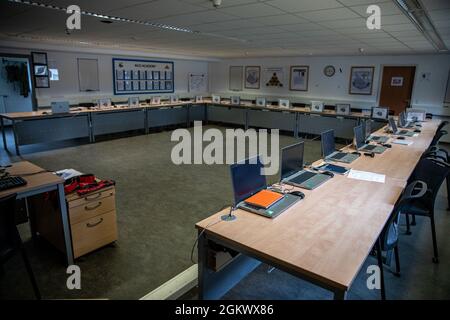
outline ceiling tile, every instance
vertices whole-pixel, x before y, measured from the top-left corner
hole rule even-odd
[[[263,25],[270,26],[292,25],[293,24],[308,23],[308,20],[303,19],[295,15],[288,14],[284,14],[282,15],[270,16],[247,19],[246,21],[250,21],[259,23]]]
[[[238,17],[245,18],[256,17],[269,16],[283,14],[284,12],[276,8],[267,5],[263,3],[259,3],[255,4],[246,5],[223,8],[221,8],[217,11]]]
[[[331,9],[312,11],[308,12],[298,13],[297,15],[305,19],[316,22],[325,21],[335,20],[350,19],[359,18],[358,14],[357,14],[350,10],[346,8],[334,8],[336,9]]]
[[[268,4],[290,13],[308,11],[327,9],[343,7],[338,1],[334,0],[301,0],[303,1],[295,0],[272,0],[265,2]]]

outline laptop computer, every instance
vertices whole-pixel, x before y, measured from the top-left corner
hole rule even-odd
[[[413,131],[403,130],[399,130],[393,117],[390,117],[388,121],[389,121],[389,125],[392,130],[393,134],[399,136],[405,136],[410,137],[414,136],[414,132]]]
[[[281,150],[281,182],[287,184],[310,190],[314,189],[322,184],[332,177],[318,172],[312,172],[303,169],[304,141],[290,146],[286,147]]]
[[[351,104],[336,104],[336,114],[339,115],[350,115],[351,110],[350,105]]]
[[[287,99],[279,99],[278,101],[278,105],[279,107],[288,108],[290,107],[290,101]]]
[[[256,100],[256,105],[260,107],[266,107],[267,104],[266,99],[267,98],[257,97]]]
[[[405,112],[401,112],[399,115],[398,120],[398,127],[401,128],[412,128],[414,127],[414,123],[410,121],[407,120],[407,117]]]
[[[365,141],[372,141],[380,143],[386,143],[389,139],[389,137],[387,136],[380,136],[372,135],[372,120],[370,119],[366,119],[366,120],[362,122],[363,128],[363,132],[365,132]]]
[[[58,102],[51,102],[51,108],[52,114],[70,113],[70,106],[68,101],[60,101]]]
[[[319,101],[311,101],[311,111],[314,112],[323,112],[324,108],[324,106],[323,102]]]
[[[262,173],[263,166],[259,156],[248,159],[246,159],[230,166],[234,197],[234,204],[235,208],[238,208],[270,218],[275,218],[302,198],[294,195],[279,193],[282,197],[267,207],[263,207],[246,202],[248,199],[262,191],[267,189],[266,177]]]
[[[347,163],[351,163],[359,157],[359,155],[355,154],[338,151],[336,151],[335,144],[334,130],[329,130],[321,133],[321,141],[322,153],[324,160],[328,160]]]
[[[386,147],[368,144],[365,141],[365,134],[363,130],[363,125],[359,125],[352,130],[354,130],[355,144],[358,151],[367,152],[373,152],[379,154],[383,153],[386,149]]]
[[[232,96],[230,99],[230,104],[232,105],[239,106],[240,104],[240,97],[238,96]]]
[[[389,112],[389,108],[380,106],[376,107],[372,107],[371,112],[371,118],[374,119],[386,120],[388,118]]]

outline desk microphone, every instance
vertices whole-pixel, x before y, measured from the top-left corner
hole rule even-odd
[[[226,214],[221,216],[221,220],[226,221],[233,221],[237,219],[237,217],[231,213],[235,210],[234,206],[231,206],[230,209],[229,214]]]

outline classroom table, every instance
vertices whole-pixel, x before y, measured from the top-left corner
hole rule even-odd
[[[0,191],[0,198],[15,194],[17,199],[25,199],[32,196],[52,191],[57,191],[59,205],[63,230],[66,259],[68,265],[73,265],[74,260],[73,255],[72,243],[69,219],[64,190],[64,179],[33,164],[27,161],[19,161],[11,164],[11,167],[7,167],[6,170],[11,176],[21,176],[27,181],[26,185],[6,190]],[[32,234],[34,231],[32,227]]]
[[[216,122],[228,124],[239,125],[247,129],[251,127],[273,129],[278,129],[291,133],[296,137],[301,133],[316,134],[333,127],[337,138],[351,139],[353,135],[353,127],[370,118],[362,112],[353,112],[348,115],[339,115],[334,111],[325,109],[323,113],[312,112],[308,107],[297,107],[285,108],[271,105],[259,106],[249,102],[242,102],[238,105],[234,105],[224,99],[219,103],[214,103],[209,98],[198,102],[193,101],[165,102],[157,104],[142,103],[135,107],[119,104],[109,107],[94,107],[90,108],[82,107],[72,108],[69,113],[52,114],[48,108],[37,111],[0,114],[0,123],[4,149],[9,152],[5,130],[5,122],[10,121],[12,125],[15,153],[20,156],[20,146],[46,142],[81,138],[85,138],[94,144],[97,136],[135,130],[148,134],[151,128],[177,125],[188,126],[194,121]],[[375,125],[385,124],[381,122]]]
[[[423,133],[411,138],[415,143],[410,146],[394,146],[374,158],[362,156],[349,166],[355,169],[381,173],[386,175],[384,183],[358,180],[335,174],[333,178],[312,191],[300,189],[305,193],[305,198],[274,219],[266,218],[240,209],[233,212],[237,219],[233,221],[221,221],[220,217],[229,212],[229,208],[217,213],[195,224],[199,234],[198,250],[199,278],[199,295],[201,299],[219,299],[250,272],[263,262],[331,291],[336,299],[345,299],[347,292],[382,231],[420,156],[424,152],[439,124],[439,121],[428,121],[423,124],[424,128]],[[213,270],[210,264],[215,248],[214,243],[239,253],[218,270]]]

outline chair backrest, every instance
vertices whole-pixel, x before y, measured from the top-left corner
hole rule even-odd
[[[437,132],[441,131],[449,122],[447,121],[442,121],[439,125],[437,129]]]
[[[0,198],[0,252],[6,248],[14,248],[17,244],[17,239],[18,233],[15,222],[15,209],[16,195],[14,194],[6,197]]]
[[[388,250],[393,248],[397,244],[399,234],[398,230],[399,218],[400,213],[404,207],[408,205],[411,201],[423,197],[426,193],[427,189],[427,184],[422,181],[418,180],[411,183],[407,186],[403,192],[401,197],[397,202],[390,217],[387,222],[381,234],[380,235],[382,250]]]
[[[434,205],[435,199],[440,188],[442,184],[446,178],[450,173],[450,165],[444,161],[433,157],[427,157],[421,159],[415,169],[411,177],[412,181],[416,180],[420,180],[425,182],[428,187],[428,191],[425,196],[421,199],[427,206],[430,210],[434,210]]]
[[[437,145],[439,141],[442,137],[443,136],[447,134],[447,131],[443,130],[438,130],[440,131],[437,131],[430,144],[430,146],[435,146]]]

